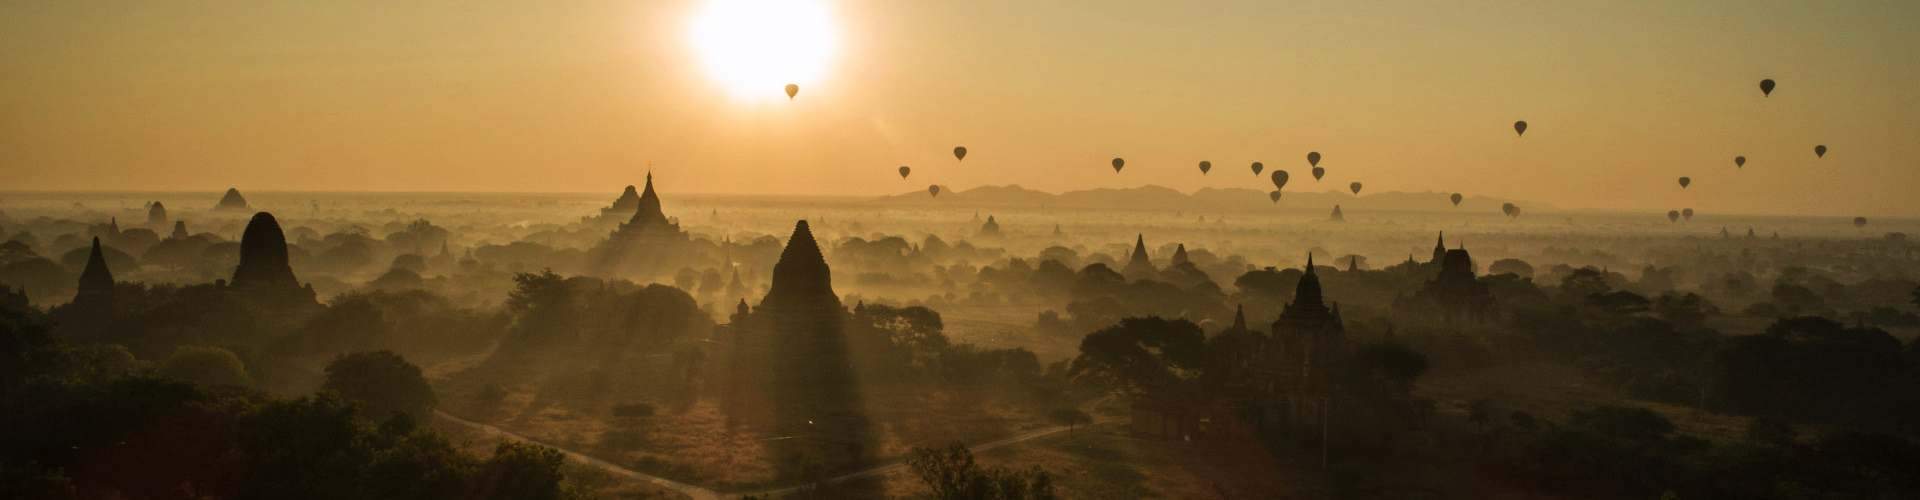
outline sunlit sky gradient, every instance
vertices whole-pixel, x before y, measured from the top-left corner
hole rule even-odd
[[[790,102],[776,84],[758,96],[731,91],[704,63],[691,32],[702,1],[553,2],[386,1],[0,1],[0,190],[221,190],[615,191],[640,180],[649,160],[669,192],[870,195],[921,190],[935,182],[958,188],[1010,182],[1048,191],[1157,184],[1182,189],[1271,186],[1246,168],[1255,159],[1293,172],[1292,189],[1336,189],[1360,179],[1370,192],[1434,190],[1545,201],[1560,207],[1909,216],[1920,208],[1920,1],[1624,1],[1573,2],[1020,0],[919,1],[845,0],[826,4],[835,39],[824,69]],[[1306,174],[1307,151],[1322,151],[1330,174],[1317,186]],[[1771,99],[1755,87],[1766,76],[1781,82]],[[1533,126],[1521,140],[1509,128],[1517,118]],[[948,151],[962,143],[972,151],[962,165]],[[1129,160],[1123,175],[1107,167],[1114,154]],[[1815,143],[1833,149],[1824,161],[1813,158]],[[902,163],[915,167],[911,181],[894,174]],[[1204,158],[1217,165],[1207,177],[1194,166]],[[1681,174],[1695,179],[1685,192],[1673,182]]]

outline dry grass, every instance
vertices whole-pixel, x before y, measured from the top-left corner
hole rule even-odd
[[[1498,410],[1496,417],[1502,419],[1511,411],[1522,411],[1553,421],[1565,421],[1573,412],[1601,405],[1634,406],[1656,411],[1670,419],[1681,433],[1721,442],[1742,439],[1749,418],[1714,413],[1691,407],[1648,401],[1630,399],[1622,392],[1587,376],[1577,368],[1549,363],[1496,365],[1465,374],[1436,375],[1423,378],[1416,389],[1417,395],[1434,400],[1441,414],[1465,416],[1472,401],[1482,399],[1492,401]]]
[[[1233,443],[1215,443],[1208,447],[1169,441],[1138,439],[1126,435],[1120,423],[1098,425],[985,452],[975,457],[980,465],[1025,469],[1038,466],[1050,474],[1062,498],[1108,499],[1113,498],[1320,498],[1308,467],[1284,461],[1259,449],[1235,447]],[[888,497],[922,497],[929,493],[909,469],[891,472],[876,480]]]
[[[482,386],[444,381],[438,386],[446,411],[645,472],[725,491],[784,483],[768,443],[782,437],[765,429],[743,426],[732,427],[719,403],[704,399],[682,407],[656,405],[656,414],[649,417],[614,417],[610,403],[544,397],[530,384],[500,386],[504,397],[496,404],[482,403],[477,396]],[[874,424],[876,462],[901,458],[914,446],[936,446],[956,441],[979,442],[1047,426],[1041,416],[1031,414],[1012,404],[971,392],[920,392],[894,390],[865,393],[868,416]]]
[[[587,493],[590,498],[603,499],[683,499],[687,497],[674,491],[643,481],[635,480],[607,472],[597,467],[569,460],[563,468],[566,483],[568,487]],[[478,432],[467,426],[436,419],[433,425],[435,430],[448,437],[455,447],[463,452],[483,457],[488,456],[505,438]]]

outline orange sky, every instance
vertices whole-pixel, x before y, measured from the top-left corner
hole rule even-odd
[[[618,191],[654,163],[664,188],[675,192],[867,195],[920,190],[933,181],[958,188],[1011,182],[1049,191],[1159,184],[1181,189],[1271,186],[1246,169],[1251,160],[1293,171],[1291,189],[1335,189],[1358,179],[1371,192],[1433,190],[1544,201],[1561,207],[1908,216],[1920,213],[1920,40],[1920,2],[1610,1],[1579,2],[965,1],[850,0],[827,3],[837,47],[821,74],[790,102],[775,84],[764,95],[742,96],[716,81],[689,40],[697,1],[560,2],[374,1],[283,2],[181,0],[144,2],[4,2],[0,12],[0,190],[261,190]],[[1303,156],[1312,149],[1325,154],[1326,182],[1312,183]],[[1755,87],[1766,76],[1781,82],[1770,99]],[[1509,126],[1517,118],[1531,122],[1526,138],[1516,139]],[[948,154],[959,143],[972,151],[961,165]],[[1129,160],[1122,175],[1107,167],[1114,154]],[[893,173],[902,163],[915,167],[911,181]],[[1203,158],[1216,164],[1210,176],[1194,168]],[[1814,159],[1814,144],[1830,145],[1828,158]],[[1681,174],[1695,179],[1684,192],[1673,181]]]

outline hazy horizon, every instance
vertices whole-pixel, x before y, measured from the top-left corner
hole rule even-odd
[[[1920,15],[1912,2],[1760,3],[1730,1],[1574,6],[1495,2],[1468,5],[1227,2],[1195,6],[1151,2],[930,4],[851,0],[795,3],[804,41],[724,34],[720,48],[699,30],[716,2],[590,2],[540,10],[459,3],[250,4],[9,4],[0,8],[0,70],[15,76],[0,84],[0,158],[13,190],[195,190],[234,184],[250,190],[591,192],[635,182],[648,168],[676,179],[677,192],[875,196],[943,185],[1019,184],[1048,191],[1159,184],[1182,190],[1268,186],[1246,166],[1256,160],[1294,174],[1289,190],[1311,185],[1303,155],[1319,150],[1332,187],[1362,180],[1370,192],[1431,190],[1492,197],[1551,200],[1564,207],[1655,212],[1684,207],[1731,213],[1886,215],[1920,212],[1906,190],[1920,183],[1920,116],[1911,84],[1920,73],[1920,37],[1903,26]],[[748,13],[724,11],[763,33],[792,28]],[[1763,77],[1781,82],[1770,98],[1754,86]],[[788,80],[803,85],[796,100],[780,94]],[[768,63],[759,52],[771,48],[793,57]],[[1123,174],[1106,167],[1113,155],[1129,160]],[[1516,119],[1532,124],[1522,139],[1509,129]],[[916,169],[907,182],[892,173],[901,164]],[[970,147],[964,163],[949,154],[956,144]],[[1810,153],[1816,143],[1832,148],[1823,160]],[[1696,180],[1686,191],[1673,184],[1683,174]],[[1201,159],[1215,163],[1209,176],[1194,168]]]

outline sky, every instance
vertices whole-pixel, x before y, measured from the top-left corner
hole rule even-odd
[[[1253,160],[1293,174],[1287,190],[1333,190],[1359,180],[1368,192],[1436,191],[1547,202],[1559,207],[1658,211],[1685,207],[1727,213],[1916,216],[1920,205],[1920,1],[1501,1],[815,0],[803,9],[742,0],[542,1],[0,1],[0,190],[361,191],[616,192],[654,170],[660,189],[670,192],[863,196],[1005,183],[1049,191],[1161,185],[1181,190],[1272,187],[1248,169]],[[1327,179],[1313,182],[1304,159],[1308,151],[1322,152]],[[762,17],[795,21],[729,33]],[[1763,77],[1780,82],[1770,98],[1757,89]],[[780,87],[788,80],[802,85],[790,101]],[[1512,133],[1515,119],[1531,124],[1524,138]],[[956,144],[970,149],[963,163],[950,155]],[[1118,175],[1108,165],[1116,155],[1128,163]]]

